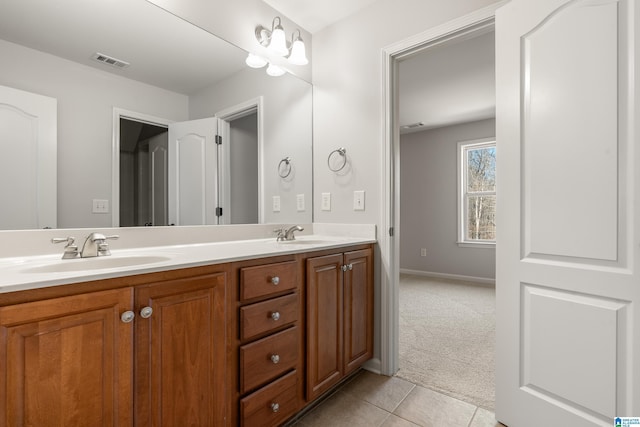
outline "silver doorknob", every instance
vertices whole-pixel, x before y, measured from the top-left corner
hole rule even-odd
[[[280,282],[280,278],[277,276],[275,276],[271,278],[271,283],[274,285],[278,285]]]
[[[273,312],[271,315],[272,320],[277,321],[280,319],[280,313],[276,311],[277,312]]]
[[[348,268],[347,265],[342,265],[341,269],[342,269],[343,272],[346,272]]]
[[[349,271],[353,270],[353,264],[349,263],[351,264],[348,264],[348,270],[351,270]]]
[[[133,321],[135,317],[135,313],[132,311],[126,311],[121,314],[121,321],[124,323],[129,323]]]
[[[145,319],[150,317],[152,315],[153,311],[153,310],[151,307],[147,306],[143,308],[142,308],[140,312],[140,316]]]
[[[280,359],[279,355],[275,354],[273,355],[271,355],[270,359],[274,364],[278,364],[280,360]]]
[[[279,404],[277,403],[272,403],[271,406],[272,412],[277,413],[279,410]]]

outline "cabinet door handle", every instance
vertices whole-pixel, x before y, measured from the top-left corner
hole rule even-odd
[[[353,270],[353,264],[351,263],[349,264],[348,265],[348,270],[351,270],[349,271]]]
[[[271,406],[272,412],[276,413],[279,411],[279,407],[280,408],[278,403],[272,403]]]
[[[126,311],[121,314],[121,321],[124,323],[129,323],[133,321],[135,317],[135,313],[132,311]]]
[[[277,311],[273,312],[270,316],[272,320],[277,321],[280,319],[280,313]]]
[[[343,272],[346,272],[348,268],[348,266],[347,265],[342,265],[341,268]]]
[[[151,307],[147,306],[143,308],[142,308],[140,312],[140,316],[145,319],[150,317],[152,315],[153,311],[153,310]]]
[[[273,364],[278,364],[280,360],[280,358],[278,354],[272,354],[270,358]]]
[[[270,282],[275,286],[279,284],[280,282],[280,278],[277,276],[275,276],[271,278]]]

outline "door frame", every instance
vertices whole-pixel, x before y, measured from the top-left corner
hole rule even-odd
[[[381,170],[382,170],[380,186],[382,197],[380,217],[383,226],[378,238],[381,259],[380,284],[381,293],[380,314],[380,372],[386,375],[394,375],[399,369],[399,239],[400,234],[399,211],[400,207],[399,198],[400,175],[399,162],[400,139],[398,119],[398,62],[427,49],[458,39],[477,35],[482,31],[486,32],[494,28],[496,10],[509,1],[502,0],[493,4],[441,25],[386,47],[382,49],[381,73],[382,79],[382,119]]]
[[[112,150],[112,189],[111,204],[112,226],[119,227],[120,219],[120,126],[120,119],[126,119],[139,122],[151,124],[156,126],[168,128],[168,125],[174,121],[116,107],[113,110]]]
[[[223,215],[221,224],[229,224],[231,210],[230,197],[230,173],[228,165],[230,164],[230,151],[227,147],[230,140],[230,123],[234,120],[242,118],[254,113],[257,115],[257,140],[258,162],[258,223],[263,223],[265,215],[264,196],[264,128],[263,124],[264,118],[264,103],[263,96],[259,96],[227,108],[216,113],[215,117],[219,119],[218,130],[223,142],[218,151],[219,189],[219,199],[227,214]]]

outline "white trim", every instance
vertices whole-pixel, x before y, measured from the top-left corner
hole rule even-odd
[[[120,118],[130,119],[134,121],[147,123],[162,127],[166,127],[174,121],[128,110],[116,107],[113,108],[112,147],[112,193],[111,204],[112,226],[119,227],[120,197],[120,122]]]
[[[463,275],[433,272],[417,270],[405,269],[400,268],[400,274],[408,274],[416,276],[430,277],[437,278],[454,280],[458,280],[468,282],[474,282],[478,284],[487,285],[491,285],[495,286],[495,279]]]
[[[381,110],[382,133],[381,153],[382,171],[380,185],[382,198],[380,215],[382,232],[379,239],[381,263],[380,268],[381,309],[380,354],[382,374],[393,375],[398,370],[399,338],[398,288],[399,274],[399,239],[390,237],[388,231],[392,226],[397,237],[400,233],[399,217],[396,213],[398,202],[399,171],[397,165],[398,161],[399,131],[397,124],[397,72],[398,60],[426,48],[441,44],[449,40],[467,36],[492,29],[494,25],[496,10],[509,1],[502,0],[464,16],[394,44],[382,49],[381,74],[382,103]]]
[[[489,249],[495,249],[496,243],[495,245],[495,241],[480,242],[463,241],[465,242],[459,241],[458,240],[457,245],[457,246],[463,248]]]
[[[223,141],[227,141],[230,133],[230,122],[256,112],[257,116],[258,183],[258,223],[263,223],[265,217],[264,194],[265,190],[264,163],[264,103],[263,96],[259,96],[248,100],[218,112],[214,115],[223,123],[219,123],[219,127]],[[221,199],[225,208],[230,215],[230,191],[227,167],[229,164],[229,151],[224,143],[219,151],[220,157],[226,160],[218,164],[222,182],[219,189]],[[228,224],[227,220],[231,215],[223,216],[223,220],[222,224]]]

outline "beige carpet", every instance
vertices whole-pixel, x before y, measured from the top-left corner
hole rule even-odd
[[[400,369],[397,375],[412,382],[494,412],[495,390],[494,383],[495,327],[495,289],[488,286],[402,274],[400,281]]]

